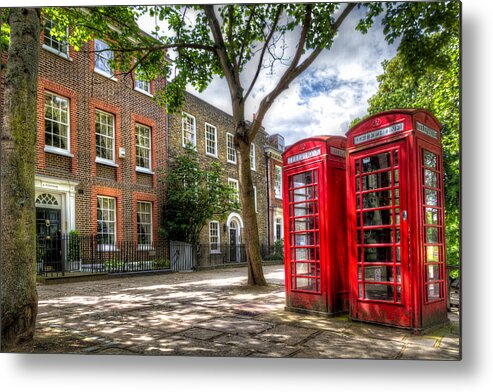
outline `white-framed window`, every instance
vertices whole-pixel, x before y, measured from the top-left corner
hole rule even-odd
[[[113,79],[114,75],[112,68],[111,70],[110,61],[114,58],[113,51],[109,50],[109,45],[105,42],[95,38],[94,43],[94,70],[98,73]]]
[[[239,202],[239,184],[238,180],[230,178],[228,178],[228,186],[234,190],[235,192],[235,201]]]
[[[188,114],[182,111],[182,141],[183,147],[190,146],[196,149],[196,122],[195,117]]]
[[[276,217],[275,220],[274,225],[275,223],[274,234],[274,241],[279,240],[283,238],[282,218],[283,217]]]
[[[221,252],[220,243],[220,226],[218,221],[210,221],[209,224],[209,235],[210,253],[219,253]]]
[[[146,94],[152,96],[151,87],[151,81],[145,79],[144,75],[136,71],[135,75],[135,79],[134,86],[135,90]]]
[[[96,110],[96,122],[95,126],[96,132],[96,161],[100,163],[107,163],[114,164],[115,152],[115,115],[98,110]]]
[[[257,195],[257,187],[255,186],[253,186],[254,196],[254,200],[255,212],[258,213]]]
[[[275,168],[275,184],[274,182],[275,197],[279,199],[282,199],[282,167],[276,165]]]
[[[153,242],[152,223],[152,203],[144,201],[137,201],[137,233],[138,243],[139,247],[151,247]]]
[[[209,123],[205,123],[205,149],[206,155],[209,155],[217,158],[218,154],[217,143],[217,128]]]
[[[226,143],[227,161],[230,163],[236,164],[237,160],[236,151],[234,143],[234,135],[230,133],[226,133]]]
[[[69,58],[68,47],[68,37],[69,31],[67,26],[65,37],[59,38],[54,37],[51,33],[52,29],[56,26],[56,22],[51,19],[47,17],[44,17],[43,26],[43,48],[54,53],[66,58]]]
[[[60,153],[66,155],[70,151],[70,99],[46,91],[44,94],[44,116],[45,138],[45,151]]]
[[[116,199],[112,197],[102,196],[97,196],[97,241],[101,250],[110,250],[114,248],[116,244],[117,233],[116,228]]]
[[[250,162],[251,170],[256,170],[256,157],[255,146],[252,142],[250,145]]]
[[[152,167],[151,164],[151,135],[152,131],[150,127],[140,124],[136,124],[135,131],[135,143],[136,149],[135,153],[136,159],[136,170],[150,172]]]

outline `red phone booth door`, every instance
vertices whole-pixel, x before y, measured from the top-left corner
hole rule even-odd
[[[406,169],[403,164],[404,142],[376,148],[353,154],[350,159],[351,180],[351,202],[356,207],[351,235],[353,248],[350,252],[350,278],[352,294],[351,317],[361,320],[410,327],[412,319],[409,283],[407,208],[404,189],[406,189]]]
[[[297,295],[291,298],[291,306],[310,310],[325,311],[326,299],[321,297],[323,288],[321,284],[320,245],[319,208],[320,180],[320,165],[313,165],[288,175],[289,235],[289,252],[288,259],[290,263],[286,277],[289,283],[290,291],[297,292]]]

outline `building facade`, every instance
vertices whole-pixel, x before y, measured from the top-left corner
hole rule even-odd
[[[267,200],[268,218],[268,243],[269,247],[278,244],[277,247],[282,248],[279,242],[284,239],[283,226],[282,186],[282,154],[285,149],[285,142],[283,136],[279,134],[273,134],[267,139],[267,143],[264,148],[266,160],[266,164],[267,192],[268,196]]]
[[[188,92],[182,112],[169,115],[169,129],[168,152],[170,161],[183,153],[186,145],[190,144],[195,147],[198,153],[201,166],[206,167],[209,162],[218,162],[224,167],[228,183],[239,190],[238,161],[233,141],[235,127],[231,116]],[[207,244],[208,249],[202,245],[201,253],[218,254],[230,251],[231,247],[244,244],[243,230],[245,223],[240,211],[231,211],[225,219],[211,219],[200,233],[200,244]],[[254,188],[260,244],[268,244],[267,206],[266,165],[264,150],[268,135],[265,131],[260,130],[251,146],[251,166]],[[238,254],[231,257],[242,257]]]
[[[128,76],[123,77],[112,73],[109,63],[112,55],[111,51],[93,52],[108,46],[98,39],[89,42],[77,52],[63,41],[57,40],[49,34],[53,22],[45,19],[41,39],[37,109],[37,148],[35,180],[36,230],[38,237],[50,238],[76,232],[81,237],[91,237],[95,240],[97,252],[121,250],[120,243],[129,242],[150,248],[157,239],[159,222],[164,198],[163,179],[166,167],[166,111],[151,99],[154,91],[164,87],[165,80],[144,81]],[[56,253],[63,260],[67,259],[67,250],[62,247]]]

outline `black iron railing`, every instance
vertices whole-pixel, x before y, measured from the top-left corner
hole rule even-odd
[[[133,241],[118,241],[113,244],[104,244],[95,236],[83,236],[70,234],[53,236],[37,236],[36,266],[38,276],[56,276],[68,273],[107,273],[111,274],[166,270],[171,270],[175,271],[235,265],[247,265],[246,249],[244,244],[238,245],[220,244],[216,246],[208,244],[201,244],[194,248],[189,244],[161,240],[155,241],[151,244],[139,244]],[[283,261],[282,249],[277,246],[261,245],[260,250],[263,261]]]
[[[59,235],[57,236],[37,236],[37,245],[36,266],[38,275],[62,275],[69,272],[94,273],[104,272],[109,273],[119,273],[138,272],[170,269],[167,241],[163,240],[153,242],[149,244],[139,244],[133,241],[117,241],[113,244],[102,244],[96,236]]]

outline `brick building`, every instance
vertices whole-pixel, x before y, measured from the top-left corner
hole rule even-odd
[[[233,186],[239,188],[238,166],[236,152],[233,142],[234,125],[231,116],[194,95],[187,93],[185,104],[181,113],[169,114],[169,129],[168,152],[170,160],[183,153],[185,145],[189,143],[195,146],[199,154],[201,165],[206,166],[208,162],[216,161],[221,163],[225,169],[228,182]],[[266,163],[264,151],[268,136],[263,128],[256,136],[251,148],[252,174],[254,187],[260,244],[268,244],[267,204]],[[240,211],[232,211],[225,220],[210,220],[200,235],[200,244],[208,244],[208,254],[223,253],[225,248],[229,252],[229,247],[244,243],[243,234],[244,221]]]
[[[285,149],[285,142],[283,136],[279,134],[274,134],[269,137],[265,146],[266,165],[267,191],[268,196],[267,200],[268,218],[268,245],[272,246],[279,240],[284,239],[283,228],[283,217],[282,194],[282,154]]]
[[[166,112],[151,99],[154,91],[164,86],[164,80],[145,81],[113,74],[108,63],[112,52],[93,53],[94,49],[105,48],[106,43],[97,39],[88,43],[78,52],[64,42],[55,40],[49,33],[53,22],[45,20],[41,40],[37,111],[38,124],[37,147],[37,159],[35,175],[36,230],[38,236],[65,235],[76,229],[82,237],[96,237],[98,251],[116,250],[121,242],[132,242],[140,247],[151,246],[157,240],[159,220],[164,199],[163,178],[166,168]],[[66,261],[66,248],[57,253]]]

